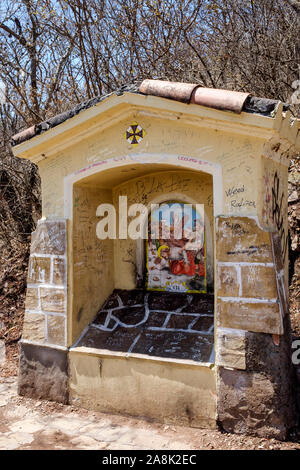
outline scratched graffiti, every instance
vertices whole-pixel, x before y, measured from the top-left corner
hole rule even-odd
[[[73,280],[74,300],[73,305],[75,317],[79,323],[85,318],[89,318],[90,313],[95,311],[108,293],[111,287],[113,272],[113,253],[111,244],[109,240],[99,240],[96,236],[95,228],[98,221],[96,214],[96,209],[100,199],[105,200],[110,196],[106,191],[96,188],[85,188],[74,186],[74,208],[72,241],[73,255]]]
[[[242,198],[243,199],[239,200],[234,199],[230,201],[231,207],[232,208],[250,207],[252,207],[256,208],[256,203],[254,200],[250,200]]]
[[[192,182],[190,177],[181,176],[181,175],[172,174],[169,178],[157,177],[154,176],[139,180],[135,184],[136,188],[135,198],[140,202],[146,202],[151,194],[158,194],[179,191],[187,191]]]
[[[233,209],[239,209],[245,207],[251,207],[256,208],[256,204],[255,200],[251,200],[246,198],[247,197],[240,197],[241,194],[246,192],[248,190],[246,189],[244,184],[239,184],[241,185],[234,185],[225,190],[225,194],[226,198],[230,199],[230,208]]]
[[[231,197],[236,195],[240,193],[244,193],[245,191],[245,186],[244,184],[240,186],[235,186],[235,185],[231,187],[227,190],[225,190],[226,197]]]
[[[121,290],[117,289],[111,294],[94,319],[89,325],[85,333],[79,341],[78,346],[93,347],[93,348],[171,358],[194,360],[200,362],[212,362],[213,358],[214,328],[214,319],[213,310],[214,304],[212,295],[182,294],[167,292],[157,292],[145,293],[141,290]]]
[[[200,186],[203,192],[210,192],[212,184],[210,180],[206,177],[200,177],[196,178],[186,173],[167,173],[169,174],[153,175],[140,178],[133,181],[130,185],[127,183],[122,184],[116,191],[114,195],[114,202],[117,202],[119,196],[127,195],[129,205],[137,202],[147,205],[150,200],[157,195],[172,193],[174,192],[187,193],[195,192]],[[212,195],[210,195],[210,202],[209,207],[213,207]]]
[[[272,218],[276,228],[280,236],[281,242],[281,251],[284,262],[286,257],[288,244],[288,235],[286,230],[284,226],[284,214],[286,213],[285,208],[283,203],[284,199],[284,192],[280,190],[280,179],[278,175],[277,170],[274,175],[273,185],[272,190]]]

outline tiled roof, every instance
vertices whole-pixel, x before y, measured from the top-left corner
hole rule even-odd
[[[189,104],[196,104],[226,111],[237,113],[246,112],[251,113],[255,113],[270,117],[278,104],[279,100],[273,100],[262,98],[253,97],[249,93],[218,89],[208,88],[204,88],[196,84],[164,81],[147,79],[141,82],[123,86],[111,93],[95,97],[77,105],[72,109],[55,116],[20,132],[11,138],[11,145],[15,146],[60,124],[73,117],[83,111],[94,106],[112,95],[121,95],[126,92],[147,95],[157,96],[182,102]],[[283,106],[287,109],[287,105]]]

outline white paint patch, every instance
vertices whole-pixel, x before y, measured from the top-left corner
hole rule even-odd
[[[217,264],[219,266],[236,266],[234,267],[241,266],[239,267],[246,266],[257,266],[270,267],[274,268],[274,263],[270,263],[250,262],[222,262],[218,261]]]
[[[239,297],[242,297],[242,284],[241,271],[241,267],[237,265],[235,266],[237,275],[237,280],[239,287]]]
[[[265,298],[260,299],[254,298],[234,297],[217,297],[220,299],[225,302],[231,302],[250,303],[263,303],[270,304],[277,303],[277,299],[263,299]]]
[[[235,336],[237,336],[244,337],[246,333],[246,330],[236,329],[223,327],[219,327],[221,328],[218,328],[218,335]]]

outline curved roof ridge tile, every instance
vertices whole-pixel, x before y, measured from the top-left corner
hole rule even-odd
[[[11,146],[18,145],[62,123],[83,111],[92,107],[103,101],[113,94],[119,96],[127,92],[154,96],[179,101],[188,104],[196,104],[221,110],[239,113],[243,111],[249,113],[255,113],[270,117],[274,117],[274,111],[280,100],[273,100],[254,97],[249,93],[222,89],[206,88],[198,84],[151,79],[145,79],[145,80],[124,85],[118,89],[109,93],[97,96],[78,104],[70,110],[49,118],[40,123],[23,130],[11,137]],[[288,105],[284,104],[284,110],[288,110]]]

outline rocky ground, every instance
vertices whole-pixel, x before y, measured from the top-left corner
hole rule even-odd
[[[37,450],[150,450],[300,450],[300,434],[293,433],[288,442],[280,442],[273,439],[266,439],[228,434],[213,430],[206,430],[177,426],[171,426],[133,418],[90,411],[47,401],[41,401],[17,396],[17,348],[15,344],[7,349],[7,357],[0,367],[0,450],[28,449]]]

